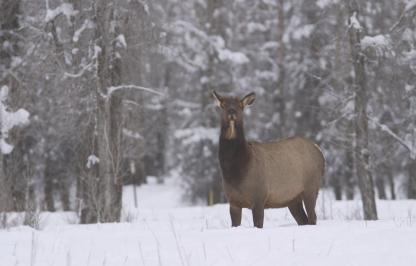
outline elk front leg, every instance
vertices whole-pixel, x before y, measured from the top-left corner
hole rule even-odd
[[[257,204],[253,207],[252,211],[253,219],[254,226],[258,228],[263,228],[264,212],[264,208],[263,204]]]
[[[230,204],[230,214],[232,223],[232,227],[236,227],[241,225],[242,212],[242,208],[235,206]]]

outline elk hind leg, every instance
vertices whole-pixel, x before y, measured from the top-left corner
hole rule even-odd
[[[308,220],[308,224],[312,225],[316,225],[317,218],[315,210],[318,193],[317,191],[312,191],[310,192],[305,192],[304,195],[304,203],[307,214]]]
[[[308,218],[304,210],[301,198],[299,198],[290,203],[288,207],[292,215],[296,221],[298,225],[306,225],[308,222]]]

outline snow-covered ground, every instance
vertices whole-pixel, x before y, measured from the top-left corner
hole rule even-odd
[[[168,180],[168,185],[158,185],[154,183],[138,188],[138,208],[134,208],[132,187],[125,187],[123,224],[73,225],[74,217],[69,214],[43,214],[40,220],[41,230],[35,230],[28,227],[19,226],[0,231],[0,266],[29,265],[89,266],[186,265],[356,265],[416,265],[416,201],[378,201],[379,221],[369,222],[358,220],[361,216],[360,201],[336,202],[332,200],[329,193],[321,193],[317,208],[319,221],[317,226],[297,226],[287,209],[267,210],[265,216],[265,229],[253,229],[250,211],[244,211],[242,226],[238,228],[231,228],[227,205],[218,205],[211,207],[184,207],[181,202],[179,186]]]

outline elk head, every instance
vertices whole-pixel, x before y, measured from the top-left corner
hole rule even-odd
[[[213,91],[212,95],[215,99],[217,104],[220,108],[221,112],[221,131],[224,132],[224,137],[230,140],[235,139],[237,135],[236,128],[238,127],[243,128],[243,112],[245,107],[250,105],[254,102],[255,98],[255,94],[253,92],[248,94],[241,99],[234,97],[227,97],[219,95],[217,92]]]

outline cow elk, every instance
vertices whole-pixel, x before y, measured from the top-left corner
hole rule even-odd
[[[264,208],[275,208],[288,207],[298,225],[316,224],[315,206],[325,167],[325,160],[320,147],[307,138],[293,137],[277,141],[263,142],[246,141],[243,122],[243,114],[244,108],[252,104],[255,99],[255,94],[251,93],[240,99],[234,97],[222,96],[214,91],[213,95],[221,111],[221,127],[219,145],[219,159],[223,180],[223,188],[230,205],[230,214],[233,227],[241,225],[242,208],[252,209],[254,227],[263,228]]]

